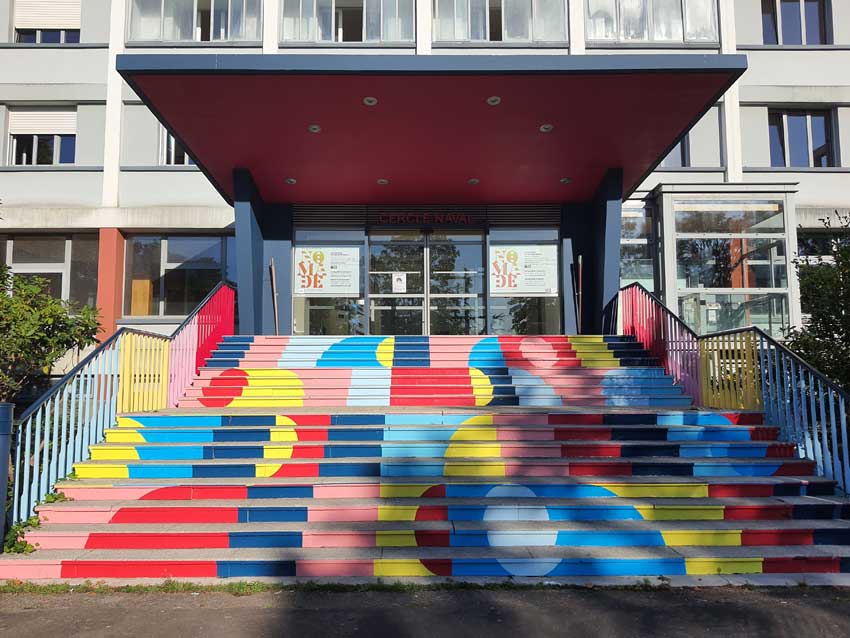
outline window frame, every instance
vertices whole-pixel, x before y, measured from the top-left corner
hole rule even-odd
[[[298,21],[302,20],[303,0],[276,0],[279,4],[279,44],[283,46],[316,45],[326,46],[377,45],[411,46],[415,44],[417,35],[416,28],[417,17],[416,12],[417,2],[428,2],[432,0],[413,0],[411,32],[412,37],[408,39],[384,39],[383,2],[377,2],[380,9],[378,24],[382,35],[379,39],[367,39],[366,5],[370,0],[363,0],[360,7],[361,15],[361,31],[359,40],[343,40],[342,18],[344,14],[344,9],[359,8],[347,6],[337,7],[337,0],[331,0],[331,30],[332,39],[320,39],[319,34],[319,23],[317,2],[313,1],[313,19],[316,23],[315,36],[311,38],[299,38],[295,39],[285,37],[285,31],[284,20],[286,19],[285,8],[287,2],[298,1],[299,7]],[[396,17],[397,16],[399,0],[395,0]]]
[[[77,162],[76,145],[76,140],[77,134],[37,133],[8,133],[9,147],[9,152],[7,160],[7,166],[25,167],[29,166],[33,167],[62,166],[75,166]],[[33,140],[33,151],[30,163],[17,163],[16,160],[18,137],[31,137]],[[53,156],[51,164],[39,164],[36,162],[38,155],[38,142],[39,138],[46,138],[53,137]],[[61,160],[62,137],[74,137],[74,161],[62,163]]]
[[[720,25],[719,0],[712,0],[717,32],[716,39],[710,40],[687,39],[687,13],[686,4],[689,0],[679,0],[681,11],[682,36],[681,40],[655,40],[652,36],[653,14],[653,4],[651,0],[643,0],[646,8],[646,39],[625,39],[621,38],[620,0],[613,0],[614,8],[614,38],[592,38],[588,36],[588,18],[590,14],[588,4],[590,0],[569,0],[573,2],[580,1],[584,2],[585,17],[584,26],[586,42],[588,46],[597,48],[629,46],[640,47],[680,47],[720,48]]]
[[[795,170],[818,169],[829,169],[838,167],[838,152],[835,121],[836,122],[835,110],[831,108],[821,109],[777,108],[768,108],[768,140],[771,116],[780,116],[781,122],[784,166],[774,166],[774,158],[769,146],[768,150],[770,154],[770,168]],[[788,115],[798,116],[805,115],[806,123],[808,162],[808,166],[792,166],[791,161],[791,152],[788,121]],[[812,125],[812,115],[825,115],[828,158],[828,166],[816,166],[814,160],[816,150],[813,146]]]
[[[149,314],[130,314],[127,299],[127,289],[128,277],[131,271],[131,250],[125,250],[124,263],[124,270],[122,278],[122,319],[139,320],[164,319],[185,317],[186,315],[165,314],[166,299],[165,282],[165,276],[168,271],[179,269],[187,264],[191,265],[192,262],[168,262],[168,239],[174,237],[210,237],[219,239],[220,253],[220,269],[221,281],[227,281],[228,265],[227,239],[233,235],[210,233],[173,233],[169,234],[147,233],[134,233],[126,237],[124,245],[128,245],[132,240],[138,238],[157,238],[160,243],[159,266],[158,275],[159,281],[158,300],[156,304],[156,312]]]
[[[197,167],[197,165],[191,158],[183,145],[166,129],[163,126],[161,129],[159,158],[161,166],[180,167],[187,167],[185,166]],[[175,162],[175,157],[179,146],[184,155],[184,162],[180,163]]]
[[[790,47],[828,46],[834,44],[832,1],[828,0],[815,0],[822,4],[822,26],[823,42],[808,44],[807,39],[808,31],[807,26],[805,4],[808,0],[798,0],[800,21],[801,37],[801,43],[787,44],[783,42],[783,29],[781,3],[788,0],[761,0],[762,28],[762,44],[766,46]],[[764,13],[763,8],[766,3],[770,3],[773,7],[772,20],[776,34],[776,42],[765,42],[764,25]]]

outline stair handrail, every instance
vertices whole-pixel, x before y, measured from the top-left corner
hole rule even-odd
[[[17,418],[12,440],[13,493],[9,516],[13,523],[28,519],[33,514],[35,505],[48,494],[57,480],[70,474],[74,464],[89,458],[89,445],[102,441],[105,429],[114,425],[118,413],[152,411],[175,405],[190,384],[199,364],[207,357],[222,335],[234,333],[235,287],[227,281],[218,284],[169,336],[123,326],[95,348],[45,392]]]
[[[850,458],[847,410],[850,394],[844,389],[761,328],[753,325],[700,335],[687,328],[696,338],[699,363],[698,370],[700,393],[693,397],[698,406],[720,409],[751,409],[765,412],[767,424],[778,427],[780,440],[796,444],[798,457],[815,461],[818,473],[834,480],[845,493],[850,492]],[[650,299],[656,306],[655,311],[671,321],[672,311],[640,284],[634,283],[620,289],[628,304],[636,289],[643,299]],[[623,330],[628,334],[653,334],[651,326],[642,330],[633,320],[645,317],[651,320],[656,316],[650,313],[637,317],[623,313]],[[652,343],[638,339],[649,351]],[[677,324],[685,324],[676,316]]]

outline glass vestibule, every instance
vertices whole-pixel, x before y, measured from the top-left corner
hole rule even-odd
[[[484,230],[448,229],[375,229],[367,234],[362,230],[303,230],[297,230],[293,261],[293,334],[333,335],[471,335],[496,334],[557,334],[561,329],[560,277],[557,229],[491,229],[488,236]]]

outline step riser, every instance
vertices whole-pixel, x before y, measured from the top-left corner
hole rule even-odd
[[[488,394],[494,397],[537,398],[543,399],[554,396],[564,399],[606,397],[638,398],[683,397],[682,389],[674,386],[666,387],[649,386],[644,388],[627,386],[617,387],[556,388],[540,387],[516,387],[512,385],[492,386],[486,390]],[[289,398],[303,396],[308,399],[330,399],[347,400],[352,393],[348,388],[332,387],[319,388],[298,386],[282,387],[269,385],[229,386],[216,384],[208,387],[187,389],[185,396],[192,398],[210,397],[233,398]],[[357,394],[366,397],[385,397],[388,393],[392,398],[443,397],[475,397],[477,393],[474,387],[468,383],[440,386],[410,386],[358,387]]]
[[[174,578],[202,579],[211,578],[335,578],[358,577],[396,578],[437,576],[459,578],[487,577],[506,578],[514,576],[539,577],[625,577],[689,576],[728,574],[767,574],[850,573],[850,562],[837,557],[798,558],[790,555],[785,557],[734,559],[701,558],[605,559],[526,559],[512,558],[490,559],[368,559],[364,560],[190,561],[29,561],[3,567],[0,571],[0,578],[15,580],[47,579]]]
[[[535,398],[494,396],[488,399],[477,399],[473,396],[465,397],[446,397],[442,396],[420,397],[395,397],[386,395],[382,396],[349,398],[344,399],[327,399],[297,398],[290,399],[258,397],[237,397],[233,398],[205,397],[196,399],[188,398],[179,401],[178,408],[222,408],[226,407],[261,408],[319,408],[352,407],[374,408],[381,407],[452,407],[456,408],[496,406],[519,406],[549,408],[559,408],[567,405],[578,407],[628,407],[685,408],[691,405],[691,397],[632,397],[574,398],[563,400],[557,397],[551,398]]]
[[[683,442],[687,441],[774,442],[778,436],[778,428],[741,428],[735,427],[711,428],[698,426],[687,428],[611,428],[607,427],[521,428],[512,427],[490,428],[477,426],[462,428],[445,428],[436,426],[428,428],[366,428],[348,429],[336,426],[333,428],[278,427],[263,429],[161,428],[119,428],[106,431],[105,440],[109,443],[214,443],[218,442],[325,441],[439,441],[448,442],[452,440],[475,441],[655,441]]]
[[[74,465],[77,476],[81,478],[105,478],[109,479],[196,478],[318,477],[411,477],[424,478],[448,476],[456,477],[524,477],[615,476],[693,476],[716,477],[743,476],[788,476],[805,477],[814,474],[814,465],[811,461],[741,462],[707,461],[670,463],[650,461],[629,461],[612,459],[607,461],[563,462],[552,461],[548,462],[484,461],[429,462],[420,460],[404,462],[346,462],[332,463],[288,462],[226,464],[133,464],[82,463]]]
[[[178,507],[126,507],[118,509],[88,510],[43,506],[39,508],[39,518],[46,523],[69,525],[128,525],[282,523],[363,523],[425,521],[474,522],[489,520],[514,521],[732,521],[831,520],[850,518],[847,506],[812,507],[787,505],[723,506],[689,506],[638,505],[604,506],[598,505],[566,506],[542,505],[450,505],[343,507],[312,506],[308,507]]]
[[[558,445],[464,443],[457,442],[440,445],[435,444],[325,445],[285,445],[245,446],[239,445],[213,446],[96,446],[91,449],[91,460],[203,460],[226,459],[264,459],[391,458],[513,458],[585,458],[589,457],[626,458],[658,456],[670,456],[684,458],[796,458],[796,447],[789,444],[764,445],[692,444],[585,444],[577,443]]]
[[[474,548],[517,546],[540,547],[707,547],[850,545],[850,529],[828,530],[803,529],[781,530],[642,530],[616,531],[534,530],[454,530],[447,528],[442,530],[399,530],[316,532],[283,531],[279,532],[113,533],[82,533],[71,534],[32,532],[26,534],[27,541],[40,549],[102,549],[125,550],[211,549],[320,548],[327,549],[397,547],[441,547]]]

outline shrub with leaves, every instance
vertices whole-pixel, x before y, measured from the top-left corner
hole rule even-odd
[[[94,343],[98,327],[98,310],[90,307],[77,307],[73,304],[56,299],[49,293],[49,281],[38,277],[25,277],[12,274],[7,266],[0,264],[0,358],[0,402],[11,402],[17,393],[30,381],[51,367],[68,351],[75,348],[84,348]]]
[[[828,219],[823,220],[826,230],[830,232],[829,251],[826,256],[797,258],[794,263],[799,277],[802,306],[811,313],[808,322],[802,327],[791,330],[787,335],[786,345],[809,363],[846,389],[850,389],[850,233],[850,215],[842,216],[836,212],[837,226]]]

